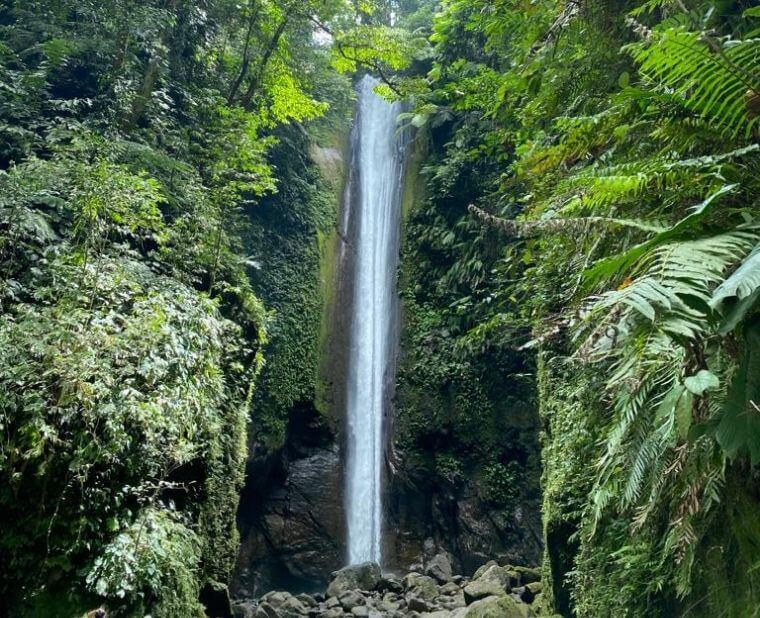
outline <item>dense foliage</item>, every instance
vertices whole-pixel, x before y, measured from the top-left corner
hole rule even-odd
[[[460,307],[464,341],[487,346],[506,340],[516,349],[540,349],[539,400],[545,425],[544,492],[547,568],[555,585],[546,603],[556,610],[586,616],[700,614],[750,615],[757,604],[755,582],[760,530],[747,514],[757,503],[758,385],[756,378],[758,306],[758,116],[760,97],[759,11],[748,2],[589,2],[452,0],[442,3],[433,23],[432,56],[424,75],[427,91],[415,81],[416,107],[407,120],[446,144],[445,155],[430,166],[430,189],[437,203],[451,202],[448,210],[426,215],[421,235],[446,267],[437,277],[439,291],[451,296],[434,304],[449,313]],[[494,254],[493,231],[503,234]],[[437,266],[421,263],[427,277]]]
[[[104,602],[112,615],[192,616],[203,612],[201,603],[225,588],[237,551],[235,516],[246,454],[246,434],[255,380],[262,366],[266,322],[277,323],[257,299],[249,277],[265,244],[246,245],[248,212],[262,196],[278,190],[278,174],[269,157],[279,127],[323,117],[321,131],[344,121],[351,98],[349,81],[330,68],[330,51],[314,33],[352,28],[358,8],[341,2],[187,0],[94,2],[44,0],[3,3],[0,9],[0,270],[0,425],[2,429],[0,514],[0,614],[75,615]]]

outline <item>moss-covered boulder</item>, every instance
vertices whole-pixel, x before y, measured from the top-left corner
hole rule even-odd
[[[526,618],[533,614],[527,606],[519,603],[510,597],[506,596],[491,596],[475,602],[468,606],[463,618]]]

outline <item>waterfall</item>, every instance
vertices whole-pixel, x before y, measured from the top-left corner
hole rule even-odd
[[[401,191],[403,167],[403,138],[397,134],[396,118],[402,110],[400,104],[390,104],[373,93],[378,81],[368,76],[363,78],[358,87],[358,111],[352,137],[352,174],[358,180],[350,198],[354,229],[355,246],[352,313],[349,340],[350,344],[346,399],[347,441],[346,510],[348,530],[348,556],[350,565],[367,561],[381,562],[383,517],[382,506],[383,463],[385,447],[383,419],[388,407],[393,381],[397,313],[396,272],[398,261]]]

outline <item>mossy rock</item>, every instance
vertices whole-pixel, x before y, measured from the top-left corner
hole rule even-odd
[[[512,598],[507,596],[491,596],[476,602],[469,606],[463,618],[526,618],[533,615],[528,606],[519,603]]]
[[[525,567],[517,566],[512,569],[520,575],[520,584],[528,584],[541,581],[541,573],[540,569]]]

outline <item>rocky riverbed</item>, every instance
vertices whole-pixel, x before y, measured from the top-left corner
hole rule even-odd
[[[383,574],[378,564],[370,563],[346,567],[334,573],[331,582],[324,593],[296,595],[281,591],[270,592],[257,600],[239,601],[234,604],[235,618],[360,618],[401,617],[438,618],[526,618],[543,615],[540,611],[542,587],[539,570],[490,561],[482,566],[470,577],[452,574],[451,560],[445,553],[439,553],[422,565],[415,565],[414,570],[404,575]]]

